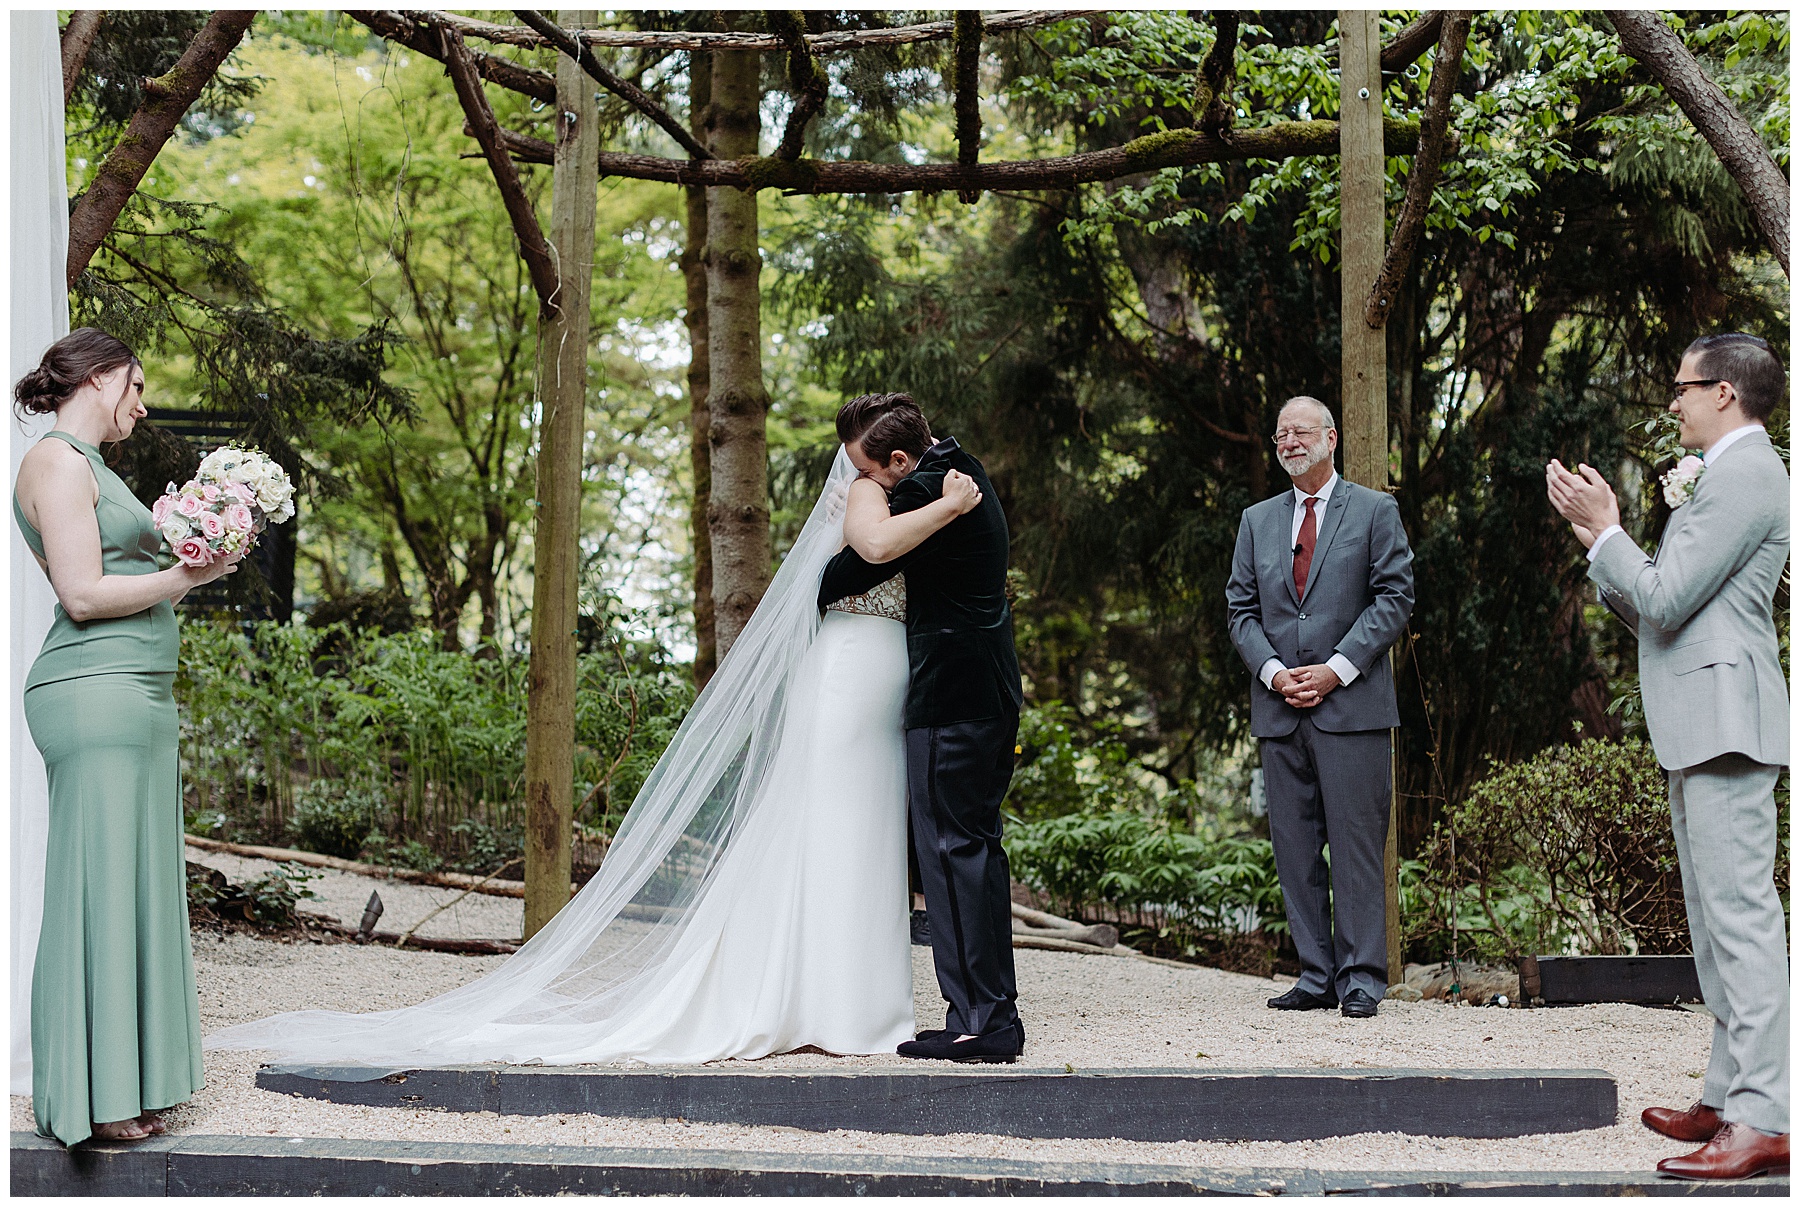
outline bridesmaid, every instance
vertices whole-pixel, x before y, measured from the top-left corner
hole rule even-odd
[[[23,457],[14,494],[15,520],[59,597],[53,624],[24,685],[24,715],[48,769],[50,808],[43,920],[32,986],[33,1105],[39,1133],[72,1145],[87,1139],[136,1140],[165,1131],[155,1113],[187,1099],[203,1085],[198,1010],[186,904],[177,712],[172,693],[180,640],[172,604],[190,589],[236,570],[235,560],[200,568],[158,568],[163,541],[148,511],[102,461],[98,445],[128,437],[145,411],[143,369],[130,347],[100,330],[82,327],[55,343],[13,389],[21,414],[56,414],[55,427]]]

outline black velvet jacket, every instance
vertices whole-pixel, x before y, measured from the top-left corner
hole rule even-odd
[[[981,503],[899,558],[875,566],[848,547],[835,556],[824,570],[818,600],[821,609],[843,597],[864,593],[898,573],[906,574],[907,622],[910,677],[903,724],[910,730],[1016,714],[1022,706],[1021,682],[1005,585],[1010,538],[1003,510],[981,463],[948,437],[929,448],[912,473],[894,487],[889,500],[891,513],[909,513],[941,497],[946,473],[955,468],[975,479],[983,495]]]

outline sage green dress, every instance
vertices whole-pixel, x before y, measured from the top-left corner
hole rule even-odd
[[[122,1120],[184,1101],[203,1085],[200,1028],[187,913],[177,711],[172,692],[180,648],[172,603],[164,601],[134,615],[76,623],[57,605],[52,626],[25,683],[24,714],[48,770],[49,827],[43,915],[32,988],[33,1103],[38,1132],[72,1145],[90,1137],[90,1123]],[[163,540],[148,511],[104,463],[98,450],[57,430],[50,433],[86,454],[100,489],[96,512],[107,576],[155,573]],[[15,518],[28,545],[43,557],[43,542],[14,496]]]

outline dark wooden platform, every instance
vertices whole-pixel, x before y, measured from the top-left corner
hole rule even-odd
[[[1546,1004],[1580,1004],[1612,1002],[1654,1004],[1698,1003],[1702,996],[1692,955],[1657,955],[1651,956],[1536,956],[1537,987],[1534,996],[1541,996]],[[1522,980],[1529,984],[1530,964],[1522,972]]]
[[[946,1065],[934,1069],[737,1071],[705,1068],[649,1068],[479,1066],[405,1073],[378,1080],[351,1080],[356,1071],[319,1069],[308,1076],[261,1070],[258,1088],[349,1104],[520,1115],[585,1114],[904,1134],[980,1133],[1040,1138],[1114,1138],[1144,1141],[1209,1140],[1304,1140],[1367,1132],[1485,1138],[1572,1131],[1611,1126],[1618,1115],[1616,1087],[1611,1075],[1598,1070],[1268,1069],[1231,1070],[974,1068]]]
[[[1354,1195],[1662,1196],[1789,1195],[1788,1177],[1719,1184],[1679,1182],[1637,1172],[1342,1172],[1295,1169],[1222,1169],[1131,1164],[1022,1161],[979,1158],[809,1154],[220,1136],[165,1137],[132,1145],[70,1151],[29,1133],[12,1133],[11,1192],[16,1196],[459,1196],[582,1194],[641,1195],[1041,1196]]]

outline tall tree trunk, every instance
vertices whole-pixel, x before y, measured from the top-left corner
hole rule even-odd
[[[722,660],[748,621],[770,581],[772,556],[766,446],[766,418],[769,402],[763,379],[760,351],[760,267],[757,197],[754,188],[715,187],[708,190],[706,264],[710,389],[711,494],[708,517],[714,563],[714,601],[718,657]],[[708,126],[713,154],[726,161],[758,154],[761,56],[754,51],[720,51],[714,57]]]
[[[716,630],[713,589],[713,562],[709,515],[711,492],[710,397],[710,358],[706,268],[704,260],[708,227],[707,189],[692,186],[685,188],[687,243],[680,260],[686,287],[686,324],[690,340],[690,364],[687,377],[690,396],[690,449],[693,498],[690,519],[693,559],[694,621],[696,649],[693,671],[696,688],[704,688],[717,666]],[[690,57],[689,121],[704,130],[706,113],[711,104],[711,58],[706,52],[694,52]]]
[[[1607,10],[1624,50],[1642,64],[1672,98],[1713,149],[1743,193],[1754,222],[1785,274],[1789,274],[1789,182],[1758,135],[1718,86],[1708,78],[1697,59],[1653,11]]]
[[[65,275],[71,285],[86,268],[161,149],[231,51],[238,45],[257,14],[253,11],[220,11],[213,13],[175,65],[166,75],[145,81],[145,99],[129,123],[126,132],[98,170],[71,218]]]
[[[537,480],[538,519],[536,529],[525,770],[525,938],[535,935],[570,899],[580,512],[589,328],[589,302],[594,244],[599,138],[595,92],[579,65],[563,54],[557,65],[557,131],[550,242],[556,257],[556,305],[541,321],[537,360],[538,394],[542,409]],[[565,29],[592,26],[598,14],[592,10],[560,10],[557,19]]]

